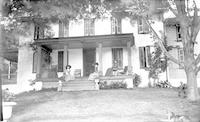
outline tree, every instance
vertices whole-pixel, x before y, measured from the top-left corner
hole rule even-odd
[[[200,98],[197,86],[197,75],[200,70],[200,65],[199,67],[200,59],[200,54],[198,54],[197,58],[195,58],[194,51],[195,44],[197,44],[197,36],[199,32],[200,28],[200,17],[198,16],[199,12],[199,8],[198,8],[195,0],[141,0],[116,0],[118,1],[110,0],[104,0],[104,2],[112,12],[120,12],[120,11],[127,14],[128,13],[130,17],[140,16],[141,17],[146,21],[155,37],[161,49],[168,58],[172,61],[184,67],[185,73],[186,73],[188,90],[187,94],[187,98],[190,100],[195,101],[199,99],[200,99]],[[170,11],[174,14],[176,18],[175,18],[180,25],[182,38],[182,42],[184,53],[184,61],[183,63],[181,62],[170,54],[167,50],[163,44],[164,40],[157,32],[152,26],[152,21],[153,21],[152,17],[155,15],[159,15],[164,14],[162,13],[166,11]]]

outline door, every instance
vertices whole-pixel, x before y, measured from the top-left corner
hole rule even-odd
[[[95,71],[94,65],[96,61],[96,49],[94,48],[84,48],[83,51],[83,74],[84,76],[88,76]]]

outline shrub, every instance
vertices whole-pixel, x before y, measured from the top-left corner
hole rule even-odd
[[[138,87],[141,82],[141,78],[140,75],[136,74],[133,75],[135,76],[133,80],[133,85],[136,87]]]
[[[6,88],[6,89],[2,91],[2,97],[4,102],[9,102],[13,101],[15,97],[13,93],[10,92],[8,88]]]
[[[120,82],[113,82],[109,84],[108,85],[107,81],[103,81],[105,82],[100,82],[99,85],[100,89],[126,89],[127,87],[126,83]]]

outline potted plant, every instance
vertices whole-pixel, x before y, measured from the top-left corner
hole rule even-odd
[[[3,96],[2,94],[3,100],[3,118],[5,122],[11,117],[12,113],[12,107],[17,104],[16,103],[15,101],[14,103],[14,99],[15,97],[13,93],[9,92],[9,91],[8,87],[7,89],[3,90]]]

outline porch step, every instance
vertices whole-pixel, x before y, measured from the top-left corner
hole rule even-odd
[[[74,91],[89,90],[96,90],[95,87],[95,82],[94,81],[84,80],[79,80],[75,79],[77,80],[73,80],[66,82],[63,83],[62,91]]]

